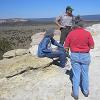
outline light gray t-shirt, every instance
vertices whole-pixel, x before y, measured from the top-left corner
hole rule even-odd
[[[61,26],[65,27],[66,26],[72,26],[73,22],[73,16],[68,16],[66,13],[56,18],[56,20],[59,20],[61,25]]]

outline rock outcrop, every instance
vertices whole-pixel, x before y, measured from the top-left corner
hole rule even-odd
[[[46,58],[38,58],[35,54],[37,53],[30,54],[34,51],[33,50],[36,50],[36,46],[35,49],[31,49],[31,53],[29,49],[18,49],[9,51],[2,56],[5,57],[1,60],[0,61],[0,100],[73,100],[73,98],[71,96],[71,92],[72,86],[69,75],[70,73],[65,74],[62,69],[58,66],[52,64],[53,60],[45,57]],[[100,36],[98,32],[100,32],[100,29],[97,30],[93,29],[94,26],[90,26],[92,27],[88,27],[89,31],[93,32],[94,33],[96,31],[96,35],[93,34],[95,41],[96,45],[95,49],[92,52],[91,50],[92,57],[92,61],[93,61],[90,66],[90,94],[88,98],[87,97],[86,99],[80,91],[80,100],[100,100],[100,85],[98,84],[94,84],[100,82],[100,77],[99,79],[100,74],[99,71],[100,63],[99,65],[100,58],[99,53],[100,55],[100,44],[97,42],[100,40]],[[34,47],[34,46],[38,45],[39,41],[35,42],[32,42],[32,46]],[[59,34],[56,34],[55,36],[56,40],[59,40]],[[43,32],[42,36],[44,34]],[[94,60],[95,58],[95,62]]]
[[[36,48],[40,42],[44,35],[44,33],[39,33],[32,36],[32,38],[31,47],[28,49],[19,49],[13,50],[6,52],[3,56],[3,60],[0,60],[0,100],[64,100],[69,96],[70,98],[70,91],[71,83],[69,79],[69,76],[66,75],[60,67],[52,64],[53,62],[53,60],[45,57],[46,58],[41,58],[37,57],[35,53],[37,49]],[[59,34],[55,32],[55,38],[59,39]],[[30,51],[31,49],[31,53]]]
[[[14,50],[9,51],[5,53],[4,52],[3,58],[13,58],[14,57],[23,55],[28,53],[29,51],[26,49],[16,49]]]
[[[0,61],[0,100],[66,100],[64,99],[68,97],[66,96],[69,96],[71,84],[70,83],[69,77],[65,74],[63,73],[62,69],[55,65],[52,65],[52,59],[46,58],[39,58],[35,56],[33,56],[29,53],[25,53],[21,52],[22,53],[18,52],[21,53],[13,56],[13,58],[11,55],[11,58],[7,56],[7,57]],[[4,54],[4,55],[12,54],[14,51],[9,51],[9,52]],[[25,50],[20,50],[23,51]],[[18,50],[14,50],[16,51]]]
[[[96,34],[100,32],[100,24],[95,24],[93,25],[86,28],[86,29],[92,33],[92,34]]]

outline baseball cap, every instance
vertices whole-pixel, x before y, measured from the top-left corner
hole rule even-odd
[[[69,10],[73,11],[74,9],[73,10],[71,6],[67,6],[66,9],[66,11]]]

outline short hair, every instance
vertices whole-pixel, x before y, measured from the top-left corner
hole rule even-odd
[[[52,36],[50,37],[54,36],[54,33],[55,29],[53,28],[51,28],[47,30],[46,29],[45,36]]]

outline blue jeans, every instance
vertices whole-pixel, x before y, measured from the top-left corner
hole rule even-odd
[[[51,59],[55,58],[59,58],[60,63],[60,67],[64,68],[65,67],[66,59],[66,53],[64,49],[62,48],[58,48],[58,50],[54,51],[53,51],[50,53],[46,53],[46,57],[53,58]]]
[[[73,94],[74,96],[78,96],[79,94],[79,86],[81,85],[82,91],[84,94],[88,94],[89,92],[89,78],[88,74],[90,61],[90,54],[88,53],[71,53],[71,57],[70,55],[71,59],[71,62],[73,75],[72,80],[72,86]],[[81,81],[81,84],[80,83]]]

